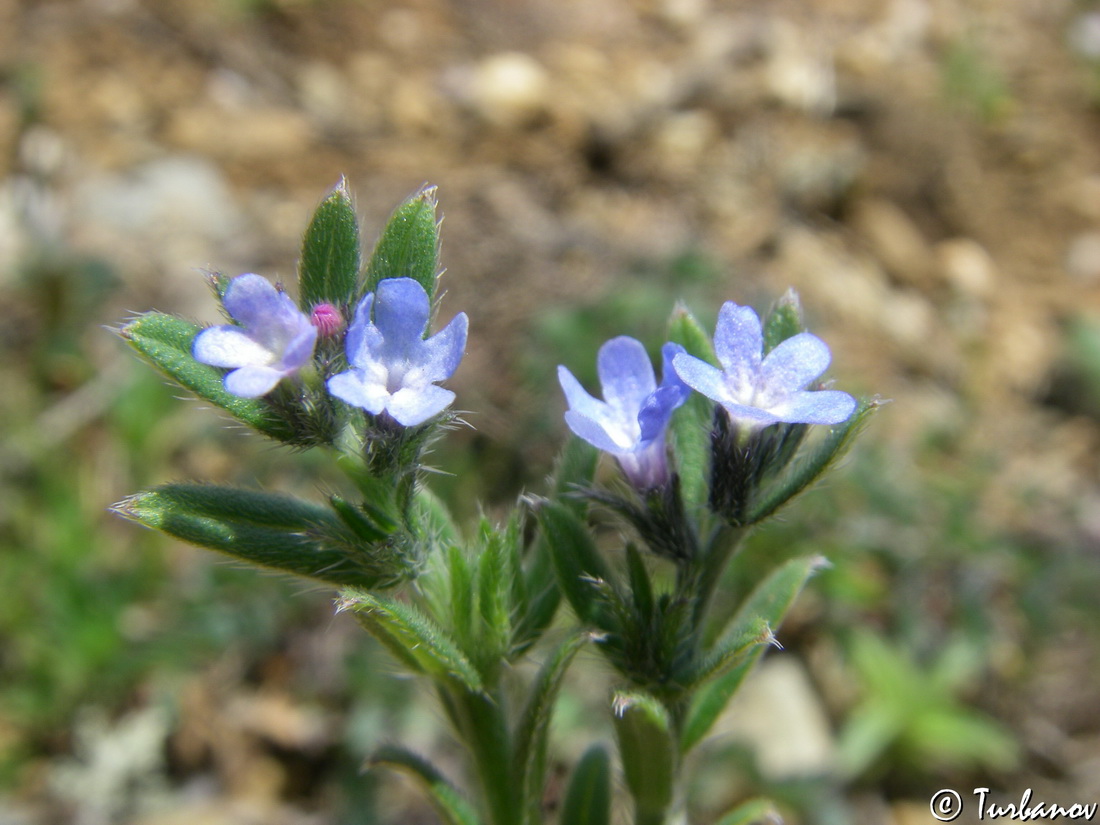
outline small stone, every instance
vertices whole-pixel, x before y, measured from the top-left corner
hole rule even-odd
[[[960,294],[974,298],[987,298],[991,296],[996,284],[998,275],[996,265],[986,249],[971,238],[954,238],[943,241],[936,245],[935,252],[941,272],[949,284]]]
[[[854,226],[867,241],[872,251],[890,274],[899,280],[915,286],[926,286],[933,269],[931,250],[921,231],[908,215],[894,203],[885,199],[871,198],[860,202],[856,209],[853,219]]]
[[[822,700],[815,690],[803,664],[793,655],[773,655],[766,658],[736,696],[716,724],[715,732],[752,744],[763,774],[773,780],[826,774],[835,764],[835,744]]]
[[[469,95],[470,101],[478,113],[493,125],[504,127],[512,127],[524,125],[545,110],[549,81],[547,72],[536,60],[527,54],[516,52],[506,52],[489,57],[476,66],[470,79]]]
[[[1091,285],[1100,281],[1100,232],[1087,232],[1075,236],[1070,242],[1066,253],[1065,262],[1066,270],[1073,281],[1083,285]]]

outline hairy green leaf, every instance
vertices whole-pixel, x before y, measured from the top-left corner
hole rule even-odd
[[[352,609],[360,623],[385,646],[400,661],[415,672],[424,674],[469,693],[482,693],[482,682],[477,670],[443,629],[412,605],[378,595],[359,591],[347,591],[342,598],[341,609]]]
[[[195,336],[201,331],[201,327],[176,317],[151,311],[138,316],[118,330],[119,335],[148,362],[179,385],[230,414],[240,421],[276,440],[287,441],[294,439],[295,434],[286,422],[275,416],[267,402],[260,398],[243,398],[229,393],[223,386],[224,371],[198,362],[192,357],[192,347]]]
[[[405,773],[417,779],[426,792],[431,803],[446,825],[480,825],[481,821],[473,808],[463,795],[446,779],[442,772],[426,759],[400,746],[390,745],[381,748],[373,754],[367,764],[368,768],[385,767]]]
[[[596,744],[588,748],[575,767],[564,798],[559,821],[564,825],[609,825],[611,820],[611,771],[610,756],[603,744]]]
[[[791,605],[810,577],[828,562],[819,556],[792,559],[775,570],[757,586],[742,604],[711,652],[713,662],[721,661],[723,651],[736,650],[743,640],[758,635],[763,625],[773,630],[778,629]],[[733,657],[732,666],[720,668],[721,674],[712,680],[696,693],[691,703],[681,736],[681,750],[685,753],[703,739],[763,652],[765,646],[758,644],[747,648],[742,655]]]
[[[343,586],[376,587],[380,581],[379,571],[371,569],[367,561],[333,546],[326,537],[344,532],[344,526],[330,509],[286,496],[215,485],[191,484],[168,484],[134,495],[112,508],[122,515],[186,541],[227,554],[251,563]]]
[[[635,802],[637,822],[660,822],[674,796],[674,780],[679,756],[668,711],[654,696],[637,691],[616,693],[613,700],[613,721],[619,745],[619,752],[627,785]]]
[[[349,306],[355,296],[361,263],[358,221],[345,180],[341,178],[339,182],[317,208],[305,233],[298,267],[300,300],[301,308],[308,313],[318,304],[327,302],[339,307]]]
[[[439,226],[436,216],[436,187],[425,187],[397,208],[388,221],[373,251],[367,267],[366,281],[363,292],[373,292],[381,280],[406,277],[416,280],[424,289],[430,298],[434,295],[439,271]]]

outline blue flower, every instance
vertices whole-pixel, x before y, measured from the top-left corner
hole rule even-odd
[[[622,336],[607,341],[598,351],[597,366],[604,400],[600,401],[589,394],[566,367],[559,365],[558,376],[570,408],[565,414],[566,423],[575,434],[599,449],[615,455],[628,479],[637,490],[649,490],[662,486],[669,480],[664,435],[672,412],[684,402],[690,393],[671,366],[673,356],[684,351],[678,344],[668,343],[662,348],[663,362],[662,385],[657,386],[652,365],[643,345],[633,338]]]
[[[831,359],[830,351],[823,341],[810,333],[802,332],[782,341],[764,357],[761,321],[753,309],[727,301],[721,308],[714,338],[715,351],[723,370],[683,352],[673,358],[674,369],[687,385],[722,405],[734,421],[753,431],[778,422],[810,424],[837,424],[849,418],[856,408],[856,400],[847,393],[829,390],[805,391],[827,368]]]
[[[318,332],[308,317],[299,310],[291,298],[257,274],[243,274],[231,280],[222,300],[223,306],[239,325],[223,325],[205,329],[196,336],[192,346],[193,357],[201,363],[233,369],[224,378],[225,389],[234,395],[248,398],[261,396],[271,391],[282,378],[292,375],[311,359]]]
[[[359,304],[346,336],[346,354],[352,369],[332,376],[326,383],[331,394],[374,415],[386,412],[402,426],[416,426],[441,412],[455,399],[454,393],[435,385],[453,374],[464,354],[469,319],[461,312],[440,332],[424,340],[430,313],[430,302],[424,288],[410,277],[380,281],[376,293],[367,294]]]

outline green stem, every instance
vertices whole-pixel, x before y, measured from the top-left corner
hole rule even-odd
[[[696,569],[694,579],[691,583],[692,595],[695,600],[692,625],[697,639],[701,638],[706,617],[711,602],[728,563],[747,531],[747,528],[722,525],[715,531],[707,545],[702,561]]]
[[[478,777],[489,813],[491,825],[523,825],[522,789],[513,755],[512,739],[501,697],[442,688],[440,694],[444,709],[473,757]]]

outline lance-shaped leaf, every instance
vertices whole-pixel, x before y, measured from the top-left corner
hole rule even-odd
[[[778,301],[763,323],[763,341],[765,355],[783,341],[805,331],[802,315],[802,309],[797,293],[792,289],[788,289],[787,293]]]
[[[572,774],[562,807],[559,821],[564,825],[609,825],[611,809],[611,769],[609,753],[603,745],[597,744],[590,747],[580,759]]]
[[[741,663],[760,646],[776,642],[770,625],[766,619],[758,617],[746,626],[733,628],[719,640],[703,659],[693,674],[690,682],[692,686],[697,687],[712,679],[720,677]]]
[[[668,710],[654,697],[643,692],[617,692],[613,700],[613,718],[626,782],[635,803],[636,812],[635,823],[661,823],[667,809],[672,802],[679,755]]]
[[[522,607],[513,627],[513,656],[521,655],[538,637],[554,617],[562,593],[556,585],[552,552],[544,531],[540,530],[531,545],[529,559],[522,577]],[[579,438],[570,437],[559,457],[551,481],[553,499],[583,518],[587,510],[587,498],[576,494],[577,490],[590,485],[595,473],[599,455],[596,449]]]
[[[390,218],[373,251],[367,267],[366,281],[361,294],[375,291],[379,282],[386,279],[409,277],[418,282],[431,299],[434,295],[439,268],[439,226],[436,216],[436,187],[425,187],[410,199],[398,207]]]
[[[769,485],[751,502],[745,524],[754,524],[770,516],[784,504],[815,481],[844,453],[875,411],[881,406],[880,400],[862,401],[854,413],[845,421],[831,427],[825,437],[815,446],[807,448]]]
[[[772,800],[757,798],[746,801],[723,815],[714,825],[782,825],[783,820]]]
[[[117,513],[186,541],[233,556],[247,562],[343,586],[373,587],[379,585],[380,575],[367,558],[361,559],[333,545],[328,536],[342,534],[346,528],[335,514],[326,508],[291,497],[216,485],[190,484],[168,484],[130,497],[111,508]]]
[[[168,377],[197,396],[226,411],[242,422],[272,438],[282,441],[294,440],[295,434],[289,425],[272,414],[270,405],[261,398],[244,398],[228,393],[223,384],[224,371],[198,362],[192,355],[192,346],[195,336],[201,331],[201,327],[176,317],[152,311],[138,316],[118,330],[119,335],[146,360]]]
[[[384,767],[404,773],[416,779],[425,791],[431,803],[446,825],[481,825],[481,821],[468,801],[446,778],[439,769],[422,757],[400,746],[389,745],[381,748],[372,755],[367,764],[368,768]]]
[[[815,556],[790,560],[772,572],[744,601],[711,653],[720,659],[723,649],[759,632],[762,626],[777,630],[798,594],[812,575],[828,563],[823,557]],[[681,750],[686,753],[703,739],[765,649],[765,645],[756,645],[734,660],[733,666],[712,680],[696,693],[691,703],[681,737]]]
[[[466,658],[445,631],[413,606],[396,600],[360,591],[349,591],[344,594],[340,602],[340,610],[353,610],[359,622],[373,635],[400,661],[414,672],[423,674],[467,692],[476,694],[482,692],[481,678],[473,664]]]
[[[707,497],[707,480],[709,476],[710,446],[709,432],[715,404],[701,394],[693,393],[671,419],[670,434],[683,499],[692,510],[701,508]],[[669,340],[684,347],[689,354],[713,364],[716,360],[710,338],[700,324],[686,308],[680,305],[674,311],[669,323]]]
[[[549,730],[556,700],[569,666],[577,653],[589,639],[586,635],[575,635],[560,645],[541,668],[533,684],[516,731],[515,752],[517,761],[522,767],[524,798],[533,806],[531,813],[532,821],[536,821],[545,783]]]
[[[361,262],[358,222],[345,179],[341,178],[339,182],[317,208],[305,233],[298,268],[300,302],[307,315],[317,304],[330,303],[338,307],[350,305],[355,295]]]
[[[539,523],[551,552],[560,588],[581,620],[605,629],[600,621],[602,603],[597,592],[597,586],[612,582],[611,572],[598,551],[593,536],[585,524],[571,508],[559,503],[546,501],[537,511]]]

